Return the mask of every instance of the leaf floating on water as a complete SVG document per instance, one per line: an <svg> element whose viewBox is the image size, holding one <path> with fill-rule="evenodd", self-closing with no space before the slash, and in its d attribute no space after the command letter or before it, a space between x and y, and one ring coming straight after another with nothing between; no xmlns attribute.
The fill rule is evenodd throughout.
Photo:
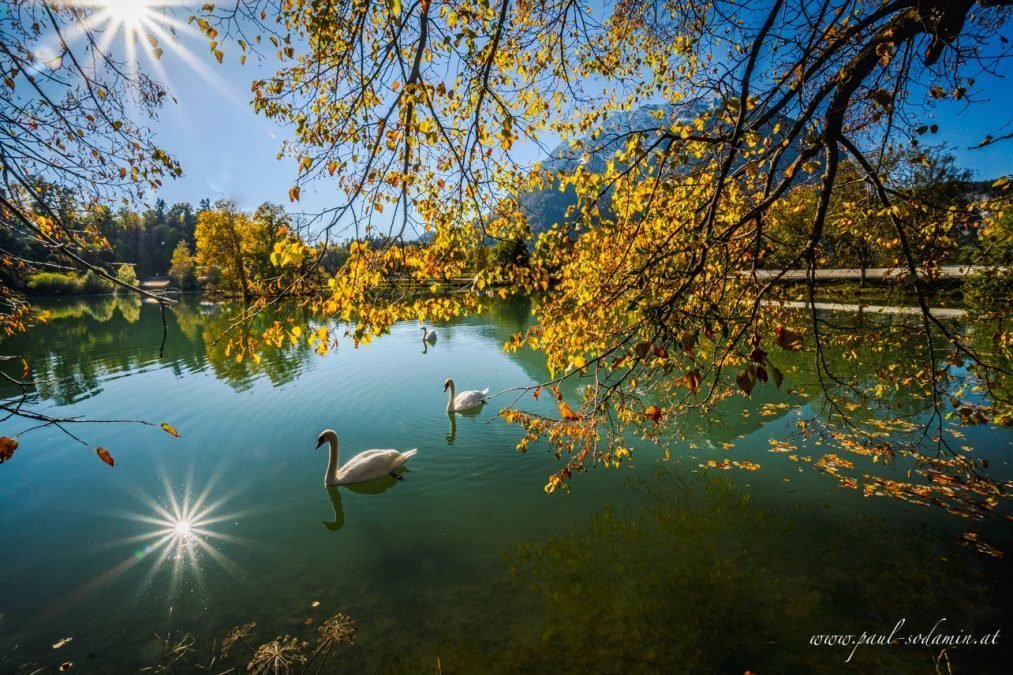
<svg viewBox="0 0 1013 675"><path fill-rule="evenodd" d="M706 468L726 470L733 468L743 469L749 471L755 471L761 468L759 464L748 461L744 461L740 462L726 459L718 460L709 459L699 465L702 468Z"/></svg>
<svg viewBox="0 0 1013 675"><path fill-rule="evenodd" d="M966 545L973 545L975 549L981 553L1000 559L1004 558L1004 552L1001 550L985 542L980 540L978 534L974 532L966 532L962 534L962 543Z"/></svg>
<svg viewBox="0 0 1013 675"><path fill-rule="evenodd" d="M18 447L18 442L10 438L5 436L0 438L0 464L10 459Z"/></svg>
<svg viewBox="0 0 1013 675"><path fill-rule="evenodd" d="M311 603L311 607L318 607L321 603L318 601L314 601Z"/></svg>
<svg viewBox="0 0 1013 675"><path fill-rule="evenodd" d="M786 442L777 440L772 438L773 439L769 439L770 447L769 451L776 453L786 453L798 451L798 447Z"/></svg>
<svg viewBox="0 0 1013 675"><path fill-rule="evenodd" d="M58 669L60 672L64 672L72 668L73 667L73 663L69 661L66 661L60 665Z"/></svg>
<svg viewBox="0 0 1013 675"><path fill-rule="evenodd" d="M71 637L66 637L61 639L52 645L52 649L60 649L74 639Z"/></svg>
<svg viewBox="0 0 1013 675"><path fill-rule="evenodd" d="M96 453L102 461L112 467L115 466L115 460L107 450L101 447L96 447Z"/></svg>
<svg viewBox="0 0 1013 675"><path fill-rule="evenodd" d="M314 620L313 619L312 617L308 617L304 620L303 624L308 626L312 624Z"/></svg>
<svg viewBox="0 0 1013 675"><path fill-rule="evenodd" d="M160 428L169 434L177 438L181 437L180 436L179 432L172 426L168 422L164 422L160 424Z"/></svg>

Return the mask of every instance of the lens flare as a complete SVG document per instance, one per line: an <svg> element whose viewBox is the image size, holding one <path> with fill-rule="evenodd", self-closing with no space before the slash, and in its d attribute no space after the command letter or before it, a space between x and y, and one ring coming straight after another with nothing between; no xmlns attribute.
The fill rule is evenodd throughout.
<svg viewBox="0 0 1013 675"><path fill-rule="evenodd" d="M141 24L152 15L152 11L156 3L152 0L103 0L96 3L96 7L109 16L109 21L119 23L130 29Z"/></svg>

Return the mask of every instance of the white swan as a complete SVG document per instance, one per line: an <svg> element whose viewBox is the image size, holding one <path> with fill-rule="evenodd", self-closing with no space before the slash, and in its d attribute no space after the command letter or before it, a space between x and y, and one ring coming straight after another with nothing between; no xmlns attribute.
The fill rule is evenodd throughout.
<svg viewBox="0 0 1013 675"><path fill-rule="evenodd" d="M423 341L431 344L435 344L437 340L437 336L435 331L427 331L427 329L424 325L421 329L423 332Z"/></svg>
<svg viewBox="0 0 1013 675"><path fill-rule="evenodd" d="M488 388L480 391L476 390L465 391L455 395L455 385L453 379L446 379L444 387L444 391L450 390L447 408L447 413L458 412L479 407L485 403L485 399L489 392Z"/></svg>
<svg viewBox="0 0 1013 675"><path fill-rule="evenodd" d="M362 483L389 475L396 476L395 471L402 467L405 462L416 454L417 448L402 452L391 449L373 449L364 451L356 455L346 465L339 467L338 437L335 431L327 429L318 436L317 449L327 441L330 445L329 460L325 476L325 484L329 486Z"/></svg>

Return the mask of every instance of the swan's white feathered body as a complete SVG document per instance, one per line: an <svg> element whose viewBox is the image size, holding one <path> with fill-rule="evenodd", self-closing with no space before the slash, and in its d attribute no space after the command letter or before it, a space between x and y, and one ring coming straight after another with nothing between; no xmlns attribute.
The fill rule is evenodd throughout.
<svg viewBox="0 0 1013 675"><path fill-rule="evenodd" d="M325 430L318 438L318 447L325 442L330 442L330 454L325 479L325 485L345 485L366 482L394 474L409 459L417 453L417 448L402 452L394 449L374 449L363 451L355 456L343 466L339 466L338 435L332 430Z"/></svg>
<svg viewBox="0 0 1013 675"><path fill-rule="evenodd" d="M424 327L422 327L423 335L423 341L431 344L435 344L437 340L437 336L435 331L429 331Z"/></svg>
<svg viewBox="0 0 1013 675"><path fill-rule="evenodd" d="M469 390L459 393L455 393L455 385L452 379L446 379L445 384L444 391L450 390L447 409L447 412L458 412L475 408L483 405L490 389L478 390Z"/></svg>

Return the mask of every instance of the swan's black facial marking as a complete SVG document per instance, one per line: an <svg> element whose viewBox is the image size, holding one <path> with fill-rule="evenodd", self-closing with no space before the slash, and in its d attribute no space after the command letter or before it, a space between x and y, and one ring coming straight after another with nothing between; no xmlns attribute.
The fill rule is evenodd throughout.
<svg viewBox="0 0 1013 675"><path fill-rule="evenodd" d="M318 448L322 446L326 441L325 435L321 434L318 438L317 441L316 448Z"/></svg>

